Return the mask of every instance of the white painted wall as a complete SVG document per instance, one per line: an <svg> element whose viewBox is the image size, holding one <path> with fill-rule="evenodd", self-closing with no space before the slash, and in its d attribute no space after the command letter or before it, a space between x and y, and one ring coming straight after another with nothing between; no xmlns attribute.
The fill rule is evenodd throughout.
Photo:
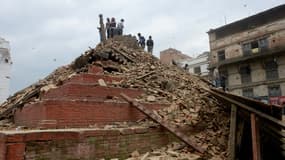
<svg viewBox="0 0 285 160"><path fill-rule="evenodd" d="M10 49L9 42L2 38L0 38L0 103L4 102L9 95L10 87L11 69L12 64L10 54Z"/></svg>
<svg viewBox="0 0 285 160"><path fill-rule="evenodd" d="M182 67L186 65L184 64L188 64L189 72L193 74L194 74L194 68L200 66L201 70L201 76L207 76L209 74L209 70L208 69L209 63L208 58L209 54L203 54L201 55L196 58L183 60L179 61L179 65Z"/></svg>

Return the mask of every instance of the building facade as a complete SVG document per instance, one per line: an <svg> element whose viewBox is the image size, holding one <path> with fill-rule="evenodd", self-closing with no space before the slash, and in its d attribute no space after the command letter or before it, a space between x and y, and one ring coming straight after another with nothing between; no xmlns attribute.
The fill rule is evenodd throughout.
<svg viewBox="0 0 285 160"><path fill-rule="evenodd" d="M190 59L186 59L178 61L179 65L179 66L184 67L187 63L187 67L190 73L195 74L201 76L205 78L208 78L209 70L208 71L209 63L209 52L205 52L194 58Z"/></svg>
<svg viewBox="0 0 285 160"><path fill-rule="evenodd" d="M9 88L10 83L11 73L11 66L12 64L10 54L10 49L9 42L4 39L0 37L0 103L4 102L9 95L9 91L10 87Z"/></svg>
<svg viewBox="0 0 285 160"><path fill-rule="evenodd" d="M160 52L160 61L165 64L172 64L173 61L177 62L177 61L185 59L190 59L192 58L184 54L181 51L171 48L164 50Z"/></svg>
<svg viewBox="0 0 285 160"><path fill-rule="evenodd" d="M209 58L210 62L209 68L211 72L217 67L221 75L226 76L226 86L230 92L235 94L258 99L267 102L283 104L285 101L284 97L285 93L285 5L282 5L257 14L221 27L209 31L210 50L211 50Z"/></svg>

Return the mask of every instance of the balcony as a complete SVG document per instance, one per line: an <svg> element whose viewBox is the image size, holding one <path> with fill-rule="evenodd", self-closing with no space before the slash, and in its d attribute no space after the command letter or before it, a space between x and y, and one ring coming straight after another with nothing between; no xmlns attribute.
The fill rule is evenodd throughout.
<svg viewBox="0 0 285 160"><path fill-rule="evenodd" d="M209 65L209 69L212 69L218 66L220 67L225 66L230 64L234 64L236 63L250 61L254 59L267 57L268 56L279 55L283 53L284 55L285 50L285 46L281 47L280 47L265 49L261 48L253 49L249 50L252 51L247 53L244 52L243 56L227 59L224 60L216 63L215 64L211 64Z"/></svg>

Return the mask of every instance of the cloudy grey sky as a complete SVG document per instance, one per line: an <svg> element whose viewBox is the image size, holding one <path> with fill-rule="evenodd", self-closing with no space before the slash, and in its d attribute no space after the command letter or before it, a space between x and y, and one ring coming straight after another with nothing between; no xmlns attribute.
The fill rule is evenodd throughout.
<svg viewBox="0 0 285 160"><path fill-rule="evenodd" d="M133 34L140 32L146 36L152 35L155 42L155 55L159 57L159 51L172 47L177 49L191 56L196 56L201 52L209 50L208 37L206 33L210 28L215 28L228 23L238 20L284 3L284 0L0 0L0 36L10 41L12 58L13 62L11 88L11 93L21 89L44 77L58 67L64 65L68 64L76 57L82 53L90 46L94 47L99 42L98 32L96 28L98 25L98 14L103 13L105 18L114 16L118 19L125 18L125 32Z"/></svg>

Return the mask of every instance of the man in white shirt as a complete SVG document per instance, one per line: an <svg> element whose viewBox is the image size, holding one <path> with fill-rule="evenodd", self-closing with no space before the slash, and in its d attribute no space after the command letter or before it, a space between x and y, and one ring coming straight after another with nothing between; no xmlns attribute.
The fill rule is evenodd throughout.
<svg viewBox="0 0 285 160"><path fill-rule="evenodd" d="M213 82L215 87L220 87L220 77L218 67L216 67L213 72Z"/></svg>

